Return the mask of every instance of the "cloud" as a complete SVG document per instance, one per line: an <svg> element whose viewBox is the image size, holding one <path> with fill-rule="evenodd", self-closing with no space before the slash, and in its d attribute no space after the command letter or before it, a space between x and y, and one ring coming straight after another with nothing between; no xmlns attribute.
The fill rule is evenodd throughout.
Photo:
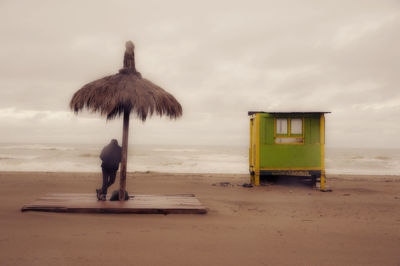
<svg viewBox="0 0 400 266"><path fill-rule="evenodd" d="M337 49L343 48L348 45L357 41L369 34L377 32L381 28L385 26L385 24L390 24L398 19L398 14L390 14L392 15L387 15L383 17L380 16L375 18L367 17L360 19L360 18L352 24L342 26L333 37L333 47Z"/></svg>

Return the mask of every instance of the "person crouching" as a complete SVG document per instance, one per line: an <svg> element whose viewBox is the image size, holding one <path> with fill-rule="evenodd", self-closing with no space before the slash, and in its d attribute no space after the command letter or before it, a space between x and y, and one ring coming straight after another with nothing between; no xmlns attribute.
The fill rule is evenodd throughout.
<svg viewBox="0 0 400 266"><path fill-rule="evenodd" d="M112 139L108 145L104 147L100 155L100 159L102 160L101 168L102 166L103 181L101 189L96 189L97 199L104 201L106 200L107 190L115 181L117 170L118 172L119 165L121 161L122 149L118 144L118 142L116 139Z"/></svg>

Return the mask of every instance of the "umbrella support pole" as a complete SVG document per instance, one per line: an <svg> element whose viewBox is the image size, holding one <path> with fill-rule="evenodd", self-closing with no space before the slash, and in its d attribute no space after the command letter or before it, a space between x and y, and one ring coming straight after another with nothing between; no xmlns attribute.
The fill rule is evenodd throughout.
<svg viewBox="0 0 400 266"><path fill-rule="evenodd" d="M122 148L121 168L120 175L120 188L119 199L120 201L124 201L125 197L126 185L126 180L127 160L128 143L129 125L129 120L130 112L126 111L124 112L123 123L123 127Z"/></svg>

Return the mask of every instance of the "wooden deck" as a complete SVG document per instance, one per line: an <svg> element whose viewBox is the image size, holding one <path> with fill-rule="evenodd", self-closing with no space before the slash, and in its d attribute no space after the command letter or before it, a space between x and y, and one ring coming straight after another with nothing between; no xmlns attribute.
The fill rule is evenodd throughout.
<svg viewBox="0 0 400 266"><path fill-rule="evenodd" d="M148 214L203 214L207 213L207 208L201 204L194 194L159 195L131 195L129 200L124 202L114 201L109 201L109 197L106 201L98 201L95 194L56 193L52 193L40 198L29 204L22 207L21 211L63 212L84 213L125 213Z"/></svg>

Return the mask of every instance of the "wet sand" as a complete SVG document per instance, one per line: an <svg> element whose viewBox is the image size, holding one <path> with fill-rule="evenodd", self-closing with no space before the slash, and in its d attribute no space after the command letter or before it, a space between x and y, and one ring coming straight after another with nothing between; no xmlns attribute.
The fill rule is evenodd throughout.
<svg viewBox="0 0 400 266"><path fill-rule="evenodd" d="M199 200L209 208L208 214L200 215L72 214L64 213L20 212L22 206L47 193L91 193L100 185L100 173L54 173L0 172L0 265L114 265L118 263L122 265L400 265L400 176L328 176L328 185L334 192L324 193L310 188L309 183L290 178L281 178L276 183L254 188L245 188L240 185L248 182L248 175L129 173L127 180L129 194L160 194L195 193ZM117 183L110 190L117 189Z"/></svg>

